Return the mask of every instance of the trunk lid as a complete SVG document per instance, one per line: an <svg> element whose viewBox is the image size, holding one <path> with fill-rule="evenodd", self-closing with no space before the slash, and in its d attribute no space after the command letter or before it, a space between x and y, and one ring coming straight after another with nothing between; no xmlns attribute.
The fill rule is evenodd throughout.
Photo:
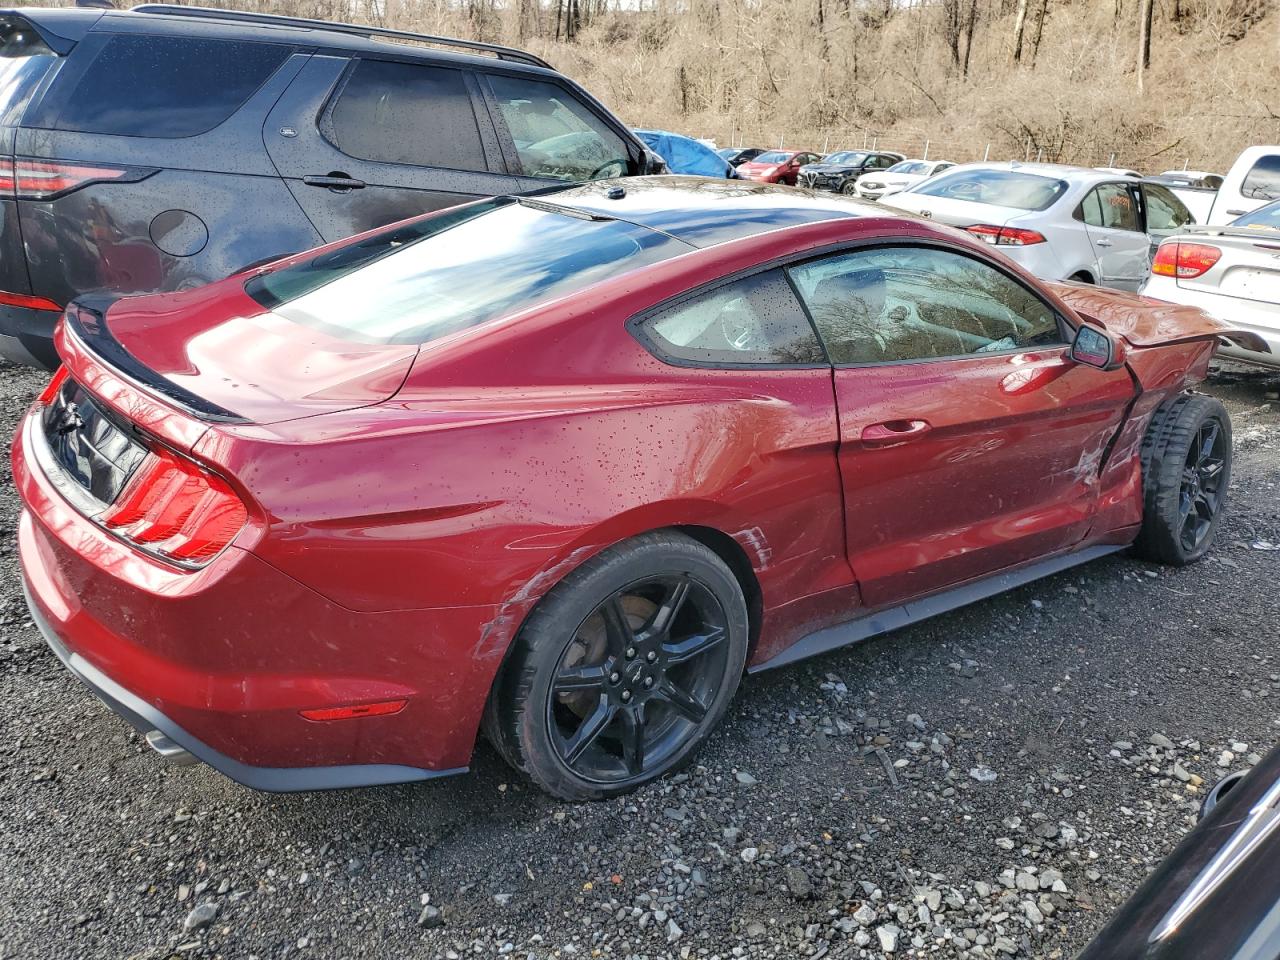
<svg viewBox="0 0 1280 960"><path fill-rule="evenodd" d="M1222 251L1222 256L1209 270L1194 278L1177 277L1178 287L1271 304L1280 304L1280 230L1266 228L1228 227L1219 229L1193 229L1179 235L1177 239L1212 246Z"/></svg>
<svg viewBox="0 0 1280 960"><path fill-rule="evenodd" d="M69 367L100 365L201 421L269 424L380 403L396 394L408 373L419 348L414 344L360 343L292 322L258 304L244 292L242 275L187 292L121 299L114 302L83 299L68 309L66 326L58 347Z"/></svg>
<svg viewBox="0 0 1280 960"><path fill-rule="evenodd" d="M906 192L902 192L882 201L889 206L926 217L940 223L961 228L979 224L1006 226L1015 218L1027 215L1029 211L1023 209L999 206L987 203Z"/></svg>

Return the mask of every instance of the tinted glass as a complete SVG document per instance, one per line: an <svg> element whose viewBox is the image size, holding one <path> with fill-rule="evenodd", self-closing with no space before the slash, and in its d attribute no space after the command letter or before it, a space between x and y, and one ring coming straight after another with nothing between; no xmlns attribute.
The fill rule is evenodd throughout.
<svg viewBox="0 0 1280 960"><path fill-rule="evenodd" d="M50 66L58 59L24 18L13 16L0 16L0 125L8 126L18 124L32 93Z"/></svg>
<svg viewBox="0 0 1280 960"><path fill-rule="evenodd" d="M770 151L761 154L754 158L754 162L763 163L775 164L787 162L793 155L789 152L783 151Z"/></svg>
<svg viewBox="0 0 1280 960"><path fill-rule="evenodd" d="M813 330L781 271L774 270L724 285L679 304L647 319L642 326L645 335L662 356L721 365L740 364L799 364L824 363L825 359Z"/></svg>
<svg viewBox="0 0 1280 960"><path fill-rule="evenodd" d="M1029 289L993 268L962 255L934 249L901 247L861 251L806 263L791 269L791 276L812 316L833 363L874 363L955 357L1062 343L1055 312Z"/></svg>
<svg viewBox="0 0 1280 960"><path fill-rule="evenodd" d="M629 168L629 155L623 139L565 89L556 84L520 78L492 75L489 81L500 111L513 140L524 176L574 182L625 175Z"/></svg>
<svg viewBox="0 0 1280 960"><path fill-rule="evenodd" d="M860 165L866 153L855 151L844 151L834 153L827 156L824 162L856 165Z"/></svg>
<svg viewBox="0 0 1280 960"><path fill-rule="evenodd" d="M990 204L1026 210L1044 210L1053 204L1067 189L1065 181L1050 177L1017 172L994 170L952 171L946 176L914 188L914 193Z"/></svg>
<svg viewBox="0 0 1280 960"><path fill-rule="evenodd" d="M53 126L61 130L113 135L167 138L189 137L207 132L230 117L286 59L292 48L274 44L172 37L117 35L109 39L68 97Z"/></svg>
<svg viewBox="0 0 1280 960"><path fill-rule="evenodd" d="M1280 202L1273 202L1236 219L1230 225L1240 227L1280 229Z"/></svg>
<svg viewBox="0 0 1280 960"><path fill-rule="evenodd" d="M461 71L385 61L359 60L332 107L326 133L343 153L365 160L479 171L487 169L470 95Z"/></svg>
<svg viewBox="0 0 1280 960"><path fill-rule="evenodd" d="M1247 198L1266 200L1280 199L1280 155L1273 154L1259 159L1246 175L1242 184L1241 193Z"/></svg>
<svg viewBox="0 0 1280 960"><path fill-rule="evenodd" d="M1152 233L1170 233L1194 222L1194 219L1183 203L1169 190L1159 185L1147 184L1144 188L1147 211L1147 230Z"/></svg>
<svg viewBox="0 0 1280 960"><path fill-rule="evenodd" d="M659 233L617 220L594 220L561 212L551 204L502 198L389 230L299 264L250 279L244 288L255 300L289 320L367 342L423 343L557 297L570 294L600 280L689 251L689 245Z"/></svg>

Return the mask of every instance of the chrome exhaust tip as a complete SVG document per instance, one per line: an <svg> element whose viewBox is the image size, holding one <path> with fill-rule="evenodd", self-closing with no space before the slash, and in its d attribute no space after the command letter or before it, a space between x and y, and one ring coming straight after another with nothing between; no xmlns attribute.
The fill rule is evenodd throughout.
<svg viewBox="0 0 1280 960"><path fill-rule="evenodd" d="M157 753L173 764L180 766L191 766L197 763L198 759L183 747L158 730L151 730L145 734L146 743Z"/></svg>

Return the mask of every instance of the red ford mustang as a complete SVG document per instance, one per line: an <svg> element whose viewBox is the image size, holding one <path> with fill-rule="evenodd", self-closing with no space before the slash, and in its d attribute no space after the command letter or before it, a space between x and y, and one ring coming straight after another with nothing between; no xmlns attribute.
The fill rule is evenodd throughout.
<svg viewBox="0 0 1280 960"><path fill-rule="evenodd" d="M565 798L603 797L633 788L685 762L721 718L743 672L785 664L940 612L1133 544L1146 557L1181 565L1204 554L1219 522L1230 470L1230 422L1220 403L1190 393L1227 328L1196 310L1091 288L1040 284L988 246L949 228L859 203L768 186L671 178L590 184L532 198L498 198L395 225L184 293L71 306L56 337L64 365L24 421L14 447L14 476L24 502L19 545L31 612L58 657L167 755L203 761L254 788L294 790L422 779L465 769L481 726L502 754L546 790Z"/></svg>

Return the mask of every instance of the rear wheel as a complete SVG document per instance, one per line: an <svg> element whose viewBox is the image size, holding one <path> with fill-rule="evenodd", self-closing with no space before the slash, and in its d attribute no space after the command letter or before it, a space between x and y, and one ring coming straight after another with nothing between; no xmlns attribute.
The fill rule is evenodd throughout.
<svg viewBox="0 0 1280 960"><path fill-rule="evenodd" d="M1144 519L1135 548L1140 555L1157 562L1180 566L1199 560L1210 548L1224 512L1231 470L1232 441L1230 417L1220 401L1209 397L1185 394L1163 404L1151 422L1141 450L1144 494Z"/></svg>
<svg viewBox="0 0 1280 960"><path fill-rule="evenodd" d="M674 769L690 758L720 721L738 685L745 661L748 627L745 599L734 575L712 550L681 534L665 533L642 536L601 553L554 588L528 616L486 712L486 731L504 757L546 791L564 799L595 799L627 792Z"/></svg>

